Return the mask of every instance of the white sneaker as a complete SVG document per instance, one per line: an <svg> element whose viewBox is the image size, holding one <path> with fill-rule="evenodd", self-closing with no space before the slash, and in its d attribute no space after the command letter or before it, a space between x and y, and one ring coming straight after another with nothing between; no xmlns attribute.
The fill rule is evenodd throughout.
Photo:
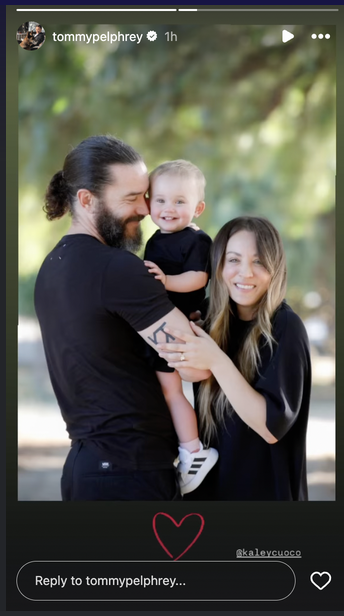
<svg viewBox="0 0 344 616"><path fill-rule="evenodd" d="M192 453L183 448L179 447L179 463L177 469L179 476L178 476L181 493L183 495L195 490L201 483L205 477L218 460L218 452L215 448L204 449L202 443L200 443L200 451Z"/></svg>

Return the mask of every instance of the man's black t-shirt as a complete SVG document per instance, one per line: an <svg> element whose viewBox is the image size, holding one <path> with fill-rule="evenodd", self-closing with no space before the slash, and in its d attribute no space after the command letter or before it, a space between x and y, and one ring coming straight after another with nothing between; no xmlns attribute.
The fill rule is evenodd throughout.
<svg viewBox="0 0 344 616"><path fill-rule="evenodd" d="M177 441L169 411L154 371L145 358L145 342L138 333L169 313L174 308L160 282L152 276L139 258L127 251L106 246L89 234L66 235L46 258L37 277L35 292L35 306L40 325L52 385L71 439L80 439L98 453L101 459L109 460L121 467L144 470L170 468L176 455Z"/></svg>
<svg viewBox="0 0 344 616"><path fill-rule="evenodd" d="M192 500L308 500L306 477L306 455L305 448L311 385L311 370L308 337L302 321L284 301L274 316L272 334L277 344L273 344L273 357L267 345L261 345L260 349L262 362L253 384L254 388L265 397L267 405L267 428L278 439L277 443L270 445L252 429L234 412L225 418L225 425L218 427L217 435L210 444L219 450L219 460L198 489L184 498ZM238 350L253 323L236 318L232 328L233 333L227 353L234 363ZM196 400L199 385L195 385Z"/></svg>
<svg viewBox="0 0 344 616"><path fill-rule="evenodd" d="M172 233L163 233L159 230L153 235L147 243L145 251L144 259L152 261L161 268L166 275L178 275L190 271L198 271L207 272L210 276L210 263L209 256L212 240L207 234L200 230L195 230L190 227L187 227L180 231ZM177 307L189 318L190 313L198 309L205 296L205 287L195 291L183 293L168 291L168 295L173 304Z"/></svg>

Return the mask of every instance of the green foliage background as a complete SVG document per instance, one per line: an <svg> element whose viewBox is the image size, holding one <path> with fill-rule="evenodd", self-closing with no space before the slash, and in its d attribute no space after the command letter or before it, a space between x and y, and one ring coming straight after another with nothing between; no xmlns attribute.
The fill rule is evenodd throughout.
<svg viewBox="0 0 344 616"><path fill-rule="evenodd" d="M334 298L335 115L335 39L312 41L311 33L323 30L299 25L295 39L282 45L280 27L218 25L206 27L111 25L56 26L55 33L98 33L115 32L144 34L141 44L133 42L91 44L53 41L50 36L38 52L27 52L19 47L19 214L20 312L25 315L33 312L32 294L35 277L42 260L69 226L68 218L49 224L41 210L45 188L71 148L88 135L110 133L129 143L142 154L149 169L168 159L185 158L199 165L207 179L206 210L197 223L213 237L226 221L243 213L267 216L282 234L287 254L289 275L288 299L303 317L307 312L301 300L308 291L320 292L325 320L333 321ZM168 43L164 34L168 30L177 33L178 42ZM152 44L145 35L151 28L157 31L158 39ZM144 224L147 239L156 227L147 219Z"/></svg>

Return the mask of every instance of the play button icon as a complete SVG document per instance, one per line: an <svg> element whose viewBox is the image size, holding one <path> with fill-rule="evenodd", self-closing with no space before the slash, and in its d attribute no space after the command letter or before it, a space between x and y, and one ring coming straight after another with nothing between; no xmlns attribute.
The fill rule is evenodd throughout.
<svg viewBox="0 0 344 616"><path fill-rule="evenodd" d="M282 42L285 43L289 41L293 38L294 38L294 34L293 34L287 30L284 29L282 32Z"/></svg>

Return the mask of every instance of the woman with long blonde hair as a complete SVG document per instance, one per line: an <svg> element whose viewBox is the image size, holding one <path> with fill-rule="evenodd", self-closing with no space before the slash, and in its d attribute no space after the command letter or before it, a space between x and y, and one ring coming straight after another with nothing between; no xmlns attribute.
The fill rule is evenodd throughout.
<svg viewBox="0 0 344 616"><path fill-rule="evenodd" d="M245 216L237 218L224 225L215 238L212 250L212 275L209 301L204 330L192 323L196 338L175 330L169 332L182 342L160 345L160 354L183 375L183 369L190 368L209 370L209 379L195 386L195 401L203 441L219 450L219 461L199 488L187 498L195 500L307 500L306 465L305 447L311 384L311 370L308 338L303 323L286 302L286 259L280 235L271 223L263 218Z"/></svg>

